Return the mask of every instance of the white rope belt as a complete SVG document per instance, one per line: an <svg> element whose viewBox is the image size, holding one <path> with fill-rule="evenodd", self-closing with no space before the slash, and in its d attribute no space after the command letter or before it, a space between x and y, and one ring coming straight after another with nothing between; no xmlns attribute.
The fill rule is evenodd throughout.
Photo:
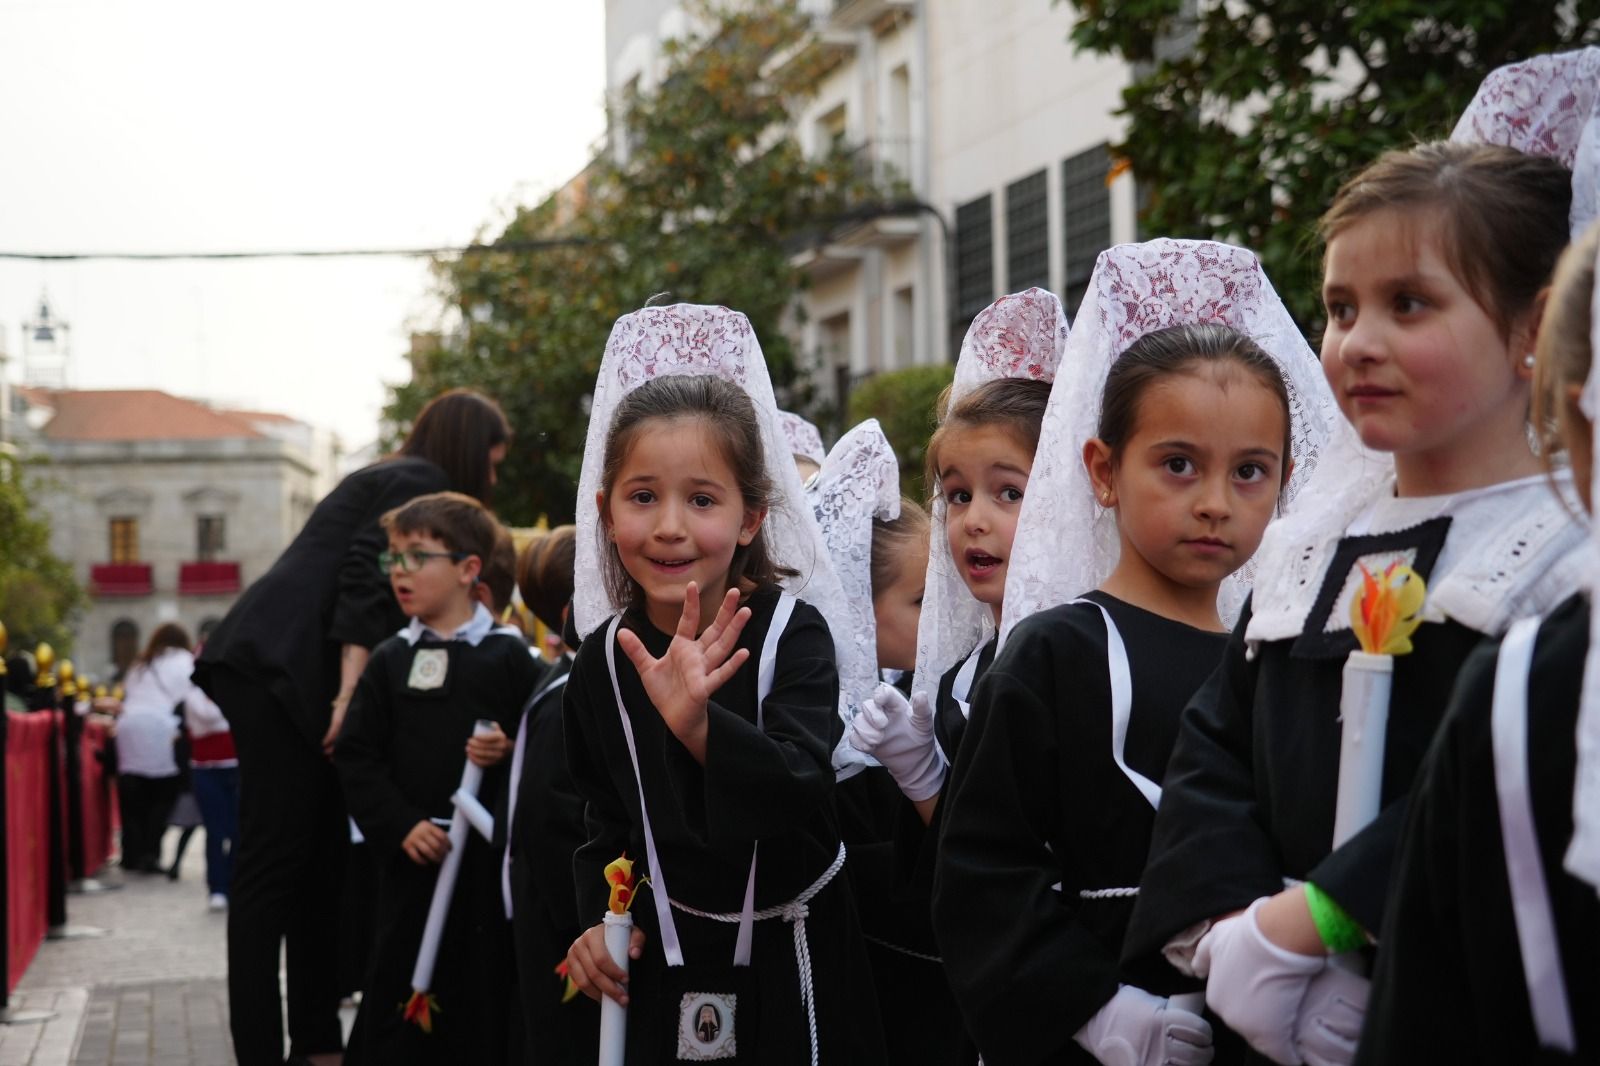
<svg viewBox="0 0 1600 1066"><path fill-rule="evenodd" d="M809 913L808 904L842 869L846 858L846 846L841 842L837 855L830 867L815 881L791 901L753 912L753 920L780 918L792 924L794 944L802 1001L806 1011L811 1048L811 1064L818 1066L819 1052L811 958L805 923ZM672 908L693 916L723 923L738 923L742 916L739 912L715 913L700 910L669 898Z"/></svg>
<svg viewBox="0 0 1600 1066"><path fill-rule="evenodd" d="M1079 899L1088 900L1131 898L1136 897L1139 893L1139 887L1120 887L1090 890L1079 890L1078 895Z"/></svg>

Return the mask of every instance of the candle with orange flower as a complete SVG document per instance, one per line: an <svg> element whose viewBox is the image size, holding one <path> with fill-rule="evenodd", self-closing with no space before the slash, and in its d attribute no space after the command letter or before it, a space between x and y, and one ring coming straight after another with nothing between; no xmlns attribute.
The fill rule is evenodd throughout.
<svg viewBox="0 0 1600 1066"><path fill-rule="evenodd" d="M613 961L626 972L630 966L628 953L633 923L630 911L635 891L633 864L624 854L603 868L609 888L608 909L603 918L606 947ZM626 1037L626 1008L609 997L601 998L598 1066L623 1066Z"/></svg>
<svg viewBox="0 0 1600 1066"><path fill-rule="evenodd" d="M412 976L413 993L402 1007L403 1017L428 1033L432 1032L433 1014L441 1008L430 991L437 954L468 836L475 824L486 840L493 837L493 820L475 799L484 771L470 760L465 760L460 785L452 800L455 808L449 830L450 849L445 856L436 879L422 938ZM496 723L479 719L474 726L475 737L495 731ZM468 808L477 807L476 817Z"/></svg>
<svg viewBox="0 0 1600 1066"><path fill-rule="evenodd" d="M1361 565L1361 584L1351 606L1351 622L1361 648L1349 654L1342 676L1341 712L1342 732L1333 842L1337 848L1371 822L1379 814L1394 657L1412 651L1411 636L1420 624L1426 589L1422 578L1411 567L1395 562L1376 575Z"/></svg>

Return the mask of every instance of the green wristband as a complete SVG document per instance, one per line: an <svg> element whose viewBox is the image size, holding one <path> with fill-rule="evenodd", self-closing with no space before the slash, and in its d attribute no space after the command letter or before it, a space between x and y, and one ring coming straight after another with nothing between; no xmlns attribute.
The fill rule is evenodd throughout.
<svg viewBox="0 0 1600 1066"><path fill-rule="evenodd" d="M1367 945L1369 940L1365 930L1332 898L1314 884L1307 881L1304 885L1306 899L1312 920L1324 945L1332 955L1356 950Z"/></svg>

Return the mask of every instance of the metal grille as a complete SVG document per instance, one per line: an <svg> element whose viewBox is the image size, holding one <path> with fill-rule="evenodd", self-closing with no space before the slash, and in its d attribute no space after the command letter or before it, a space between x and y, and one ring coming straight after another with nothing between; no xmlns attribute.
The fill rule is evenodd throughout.
<svg viewBox="0 0 1600 1066"><path fill-rule="evenodd" d="M1041 171L1012 183L1006 187L1007 277L1007 291L1016 292L1034 286L1049 287L1049 252L1047 171Z"/></svg>
<svg viewBox="0 0 1600 1066"><path fill-rule="evenodd" d="M955 289L951 327L952 344L949 352L953 362L957 357L962 337L971 321L993 298L993 244L992 195L987 194L956 208L955 255Z"/></svg>
<svg viewBox="0 0 1600 1066"><path fill-rule="evenodd" d="M1098 254L1111 245L1110 197L1106 179L1110 168L1110 155L1106 144L1100 144L1065 160L1063 164L1063 201L1065 257L1064 300L1074 318L1082 300Z"/></svg>

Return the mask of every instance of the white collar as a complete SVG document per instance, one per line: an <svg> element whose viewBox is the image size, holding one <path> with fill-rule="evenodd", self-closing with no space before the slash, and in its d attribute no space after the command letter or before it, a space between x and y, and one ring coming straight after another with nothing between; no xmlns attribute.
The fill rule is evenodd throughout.
<svg viewBox="0 0 1600 1066"><path fill-rule="evenodd" d="M414 646L425 636L440 642L464 641L475 648L491 632L503 627L497 627L493 617L481 602L475 604L474 613L468 622L455 630L453 634L443 634L422 622L419 618L413 617L400 634L408 644Z"/></svg>
<svg viewBox="0 0 1600 1066"><path fill-rule="evenodd" d="M1585 536L1584 526L1572 518L1576 505L1561 498L1544 475L1534 475L1454 494L1429 497L1393 497L1393 474L1377 480L1364 499L1339 505L1350 518L1317 531L1278 522L1269 527L1258 556L1252 610L1245 638L1251 642L1298 638L1340 541L1347 536L1399 530L1444 514L1454 519L1446 543L1429 581L1425 619L1438 622L1448 617L1487 635L1498 635L1515 617L1548 609L1569 595L1581 570L1581 555L1573 553ZM1562 496L1571 496L1571 475L1563 470L1554 477Z"/></svg>

